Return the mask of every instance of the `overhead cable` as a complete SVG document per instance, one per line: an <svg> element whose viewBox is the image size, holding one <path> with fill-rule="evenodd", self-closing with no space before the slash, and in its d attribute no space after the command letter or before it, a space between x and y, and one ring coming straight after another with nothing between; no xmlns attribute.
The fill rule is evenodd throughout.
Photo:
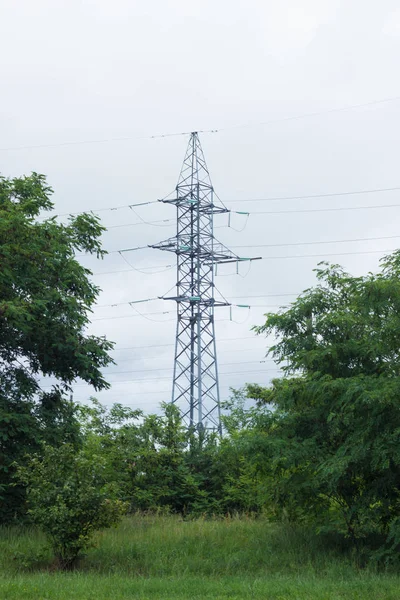
<svg viewBox="0 0 400 600"><path fill-rule="evenodd" d="M346 105L339 107L294 115L286 117L280 117L260 122L232 125L210 129L205 129L197 130L197 133L217 133L232 130L262 127L267 125L290 121L317 117L335 113L347 111L396 101L400 100L400 96L393 96L362 103ZM189 135L191 132L185 131L180 132L172 132L159 134L135 136L127 136L107 138L65 141L53 143L46 143L15 146L11 146L0 148L0 151L8 151L62 147L81 145L100 144L125 141L135 141L149 139L157 139Z"/></svg>
<svg viewBox="0 0 400 600"><path fill-rule="evenodd" d="M253 215L258 214L256 215L266 214L270 215L279 214L298 214L302 213L325 212L335 212L346 211L361 210L394 208L400 206L400 204L390 204L386 205L373 205L338 207L325 208L303 209L286 210L270 211L252 211L251 214Z"/></svg>
<svg viewBox="0 0 400 600"><path fill-rule="evenodd" d="M285 201L291 200L314 199L336 197L354 195L359 195L379 193L385 193L400 190L400 186L397 187L381 188L336 192L314 194L291 196L273 196L261 198L248 198L229 200L229 203L256 202L262 202ZM96 209L92 208L88 208L82 211L52 215L45 218L51 218L55 216L59 217L74 216L86 213L92 213L96 214L101 212L114 211L125 209L133 209L137 207L145 206L159 203L159 200L153 200L144 202L114 206ZM143 219L134 211L142 222L147 222Z"/></svg>
<svg viewBox="0 0 400 600"><path fill-rule="evenodd" d="M247 245L231 246L234 248L251 248L274 247L299 246L310 245L331 244L346 243L350 243L368 241L376 241L390 239L396 239L400 238L400 235L392 235L390 236L369 237L361 238L343 239L314 241L306 242L308 241L300 242L279 243L269 244L253 244Z"/></svg>
<svg viewBox="0 0 400 600"><path fill-rule="evenodd" d="M145 381L149 381L155 383L158 381L170 380L170 377L152 377L154 378L132 379L124 380L120 380L109 382L111 385L118 385L122 383L140 383ZM243 371L239 371L221 372L220 375L241 375L265 373L270 372L274 372L278 373L280 369L262 369L264 370ZM71 384L75 387L79 387L91 385L87 383L81 383L79 384ZM48 386L41 386L41 389L48 389L52 387L52 385Z"/></svg>
<svg viewBox="0 0 400 600"><path fill-rule="evenodd" d="M275 196L260 198L246 198L226 201L230 203L253 202L264 202L283 201L292 200L315 199L335 197L354 195L360 195L378 193L383 193L395 191L400 191L400 186L394 187L369 189L349 191L326 193L291 196Z"/></svg>
<svg viewBox="0 0 400 600"><path fill-rule="evenodd" d="M127 347L117 348L118 351L133 350L139 350L151 348L170 347L176 346L174 343L162 344L157 343L157 344L143 346L143 345L139 346ZM246 340L256 340L258 336L254 335L252 336L223 338L219 340L218 339L218 343L225 342L239 341Z"/></svg>
<svg viewBox="0 0 400 600"><path fill-rule="evenodd" d="M122 374L131 374L151 372L171 371L171 367L164 368L156 368L146 369L132 370L118 371L114 371L102 372L106 376ZM227 363L222 363L218 366L232 366L239 365L254 364L263 363L267 362L267 359L261 359L259 360L250 361ZM274 362L273 359L268 359L268 362Z"/></svg>
<svg viewBox="0 0 400 600"><path fill-rule="evenodd" d="M382 249L380 250L361 251L343 252L332 252L321 254L306 254L281 256L265 256L259 257L259 260L282 260L291 259L314 258L312 257L321 258L326 258L332 256L340 256L357 255L370 254L389 253L394 251L396 249ZM117 270L93 273L93 275L106 275L113 274L130 272L136 269L125 269L123 270Z"/></svg>

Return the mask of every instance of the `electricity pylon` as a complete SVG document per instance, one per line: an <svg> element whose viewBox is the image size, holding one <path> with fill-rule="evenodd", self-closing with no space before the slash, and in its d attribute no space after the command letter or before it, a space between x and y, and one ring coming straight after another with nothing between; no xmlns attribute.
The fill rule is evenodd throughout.
<svg viewBox="0 0 400 600"><path fill-rule="evenodd" d="M177 213L177 232L175 236L150 247L175 253L177 257L177 272L176 295L163 298L177 302L177 322L173 379L172 400L179 408L185 423L190 427L200 429L205 427L221 431L220 398L215 333L214 308L231 305L226 301L215 299L215 289L214 278L216 265L222 263L237 262L243 260L214 238L213 215L230 212L225 207L214 204L214 191L197 132L193 132L190 137L174 197L159 201L175 205Z"/></svg>

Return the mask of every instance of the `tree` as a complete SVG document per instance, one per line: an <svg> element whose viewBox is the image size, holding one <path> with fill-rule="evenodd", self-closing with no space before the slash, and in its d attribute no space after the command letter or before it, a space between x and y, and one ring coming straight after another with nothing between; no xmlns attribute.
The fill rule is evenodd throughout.
<svg viewBox="0 0 400 600"><path fill-rule="evenodd" d="M274 334L277 341L270 351L285 373L285 377L273 381L271 388L267 389L252 385L248 386L249 396L274 409L264 416L264 458L277 480L276 493L281 502L291 501L311 515L323 514L325 523L335 530L339 527L356 542L371 533L382 537L381 553L397 550L400 546L400 261L400 251L382 260L381 272L360 277L352 277L337 266L322 265L316 272L319 283L315 288L307 290L285 311L267 315L266 323L256 329L258 333Z"/></svg>
<svg viewBox="0 0 400 600"><path fill-rule="evenodd" d="M120 499L130 502L132 510L136 508L132 503L132 466L137 455L141 456L142 440L141 430L143 425L137 421L142 420L143 414L141 410L135 410L120 404L115 404L109 409L101 405L97 398L90 398L91 406L80 405L77 409L77 416L79 421L84 450L87 454L101 456L104 461L104 473L108 482L114 484L118 487Z"/></svg>
<svg viewBox="0 0 400 600"><path fill-rule="evenodd" d="M27 497L29 512L33 522L42 528L49 538L59 567L63 570L70 569L83 551L92 545L94 533L98 530L110 527L118 523L128 507L116 497L116 489L106 481L104 475L105 464L103 458L95 455L89 456L82 450L78 451L69 444L65 444L58 448L45 446L42 458L36 455L27 458L27 466L18 466L17 476L27 489Z"/></svg>
<svg viewBox="0 0 400 600"><path fill-rule="evenodd" d="M11 465L27 453L38 449L38 443L43 439L53 443L76 439L77 429L72 407L65 395L74 379L79 377L99 390L108 387L100 369L112 362L108 352L113 345L104 338L88 335L85 330L89 320L88 314L100 290L89 279L91 272L76 261L76 252L88 252L100 258L104 255L99 238L104 229L94 215L84 214L69 218L68 224L59 224L54 217L39 220L39 214L50 210L54 207L50 199L52 192L43 175L34 173L30 176L13 179L0 178L0 513L0 521L9 519L20 509L22 489L9 487L13 470ZM54 377L56 381L48 390L39 383L42 376Z"/></svg>
<svg viewBox="0 0 400 600"><path fill-rule="evenodd" d="M178 407L173 404L162 403L163 415L147 415L137 433L136 439L139 443L131 454L131 464L130 468L132 492L132 504L133 508L144 510L161 508L172 512L185 514L189 512L191 506L199 496L198 483L186 462L186 451L188 443L188 435L183 426Z"/></svg>
<svg viewBox="0 0 400 600"><path fill-rule="evenodd" d="M109 409L102 406L95 398L91 398L92 406L80 406L77 411L83 437L83 446L87 454L101 456L104 461L104 472L108 482L115 483L119 490L119 498L129 502L131 510L155 510L162 509L168 511L186 513L198 495L197 484L186 463L187 433L183 427L178 408L171 404L162 404L162 415L153 414L145 415L139 410L133 410L116 403Z"/></svg>

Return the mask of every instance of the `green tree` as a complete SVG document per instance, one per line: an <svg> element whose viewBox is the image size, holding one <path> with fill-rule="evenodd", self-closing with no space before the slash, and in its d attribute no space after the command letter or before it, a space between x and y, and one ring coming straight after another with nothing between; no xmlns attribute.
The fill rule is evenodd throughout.
<svg viewBox="0 0 400 600"><path fill-rule="evenodd" d="M178 513L188 513L191 506L198 496L198 482L191 472L186 460L186 452L189 439L181 420L178 408L172 404L162 404L163 415L147 415L137 433L139 437L139 443L133 453L130 467L132 491L132 507L144 510L161 508Z"/></svg>
<svg viewBox="0 0 400 600"><path fill-rule="evenodd" d="M129 502L131 511L162 510L186 515L239 513L243 512L260 513L267 504L265 489L270 484L263 475L254 456L255 423L258 418L258 411L244 408L245 397L242 392L234 390L232 401L225 407L229 414L224 420L226 432L222 439L216 432L205 430L188 432L183 426L177 407L170 404L164 404L160 415L146 415L118 404L108 409L92 398L92 406L78 406L78 415L86 454L101 456L104 461L104 477L118 486L120 499Z"/></svg>
<svg viewBox="0 0 400 600"><path fill-rule="evenodd" d="M119 488L119 496L123 501L128 501L133 509L132 502L132 468L136 456L141 455L142 441L141 431L143 413L139 410L134 410L117 403L109 409L101 405L97 399L91 398L91 406L77 406L77 411L83 442L83 446L87 455L99 455L104 459L105 476L108 482L112 482Z"/></svg>
<svg viewBox="0 0 400 600"><path fill-rule="evenodd" d="M32 176L13 179L0 178L0 521L8 520L20 510L23 490L10 486L13 469L11 465L27 453L37 450L42 439L55 444L76 439L77 429L73 408L66 398L65 393L75 378L79 377L98 389L106 388L107 384L100 369L111 362L108 352L113 345L105 339L87 334L88 314L100 290L89 279L91 272L76 261L76 252L87 252L103 257L100 240L103 229L95 215L82 214L70 219L67 224L59 224L55 218L39 219L40 214L54 208L50 198L52 192L44 177L33 172ZM44 376L54 377L57 383L46 390L39 380Z"/></svg>
<svg viewBox="0 0 400 600"><path fill-rule="evenodd" d="M223 475L221 495L222 504L225 513L248 513L257 514L268 511L269 517L274 516L271 498L271 482L270 477L264 466L260 468L259 444L258 439L264 435L259 425L261 410L253 406L249 407L245 389L231 389L231 398L224 406L226 414L223 418L223 423L226 433L219 446L218 458L219 470Z"/></svg>
<svg viewBox="0 0 400 600"><path fill-rule="evenodd" d="M400 546L400 299L400 251L382 260L381 272L360 277L352 277L337 266L322 266L316 272L319 283L315 288L305 291L288 309L277 314L268 314L265 325L257 328L257 332L276 336L276 342L270 351L285 373L283 378L274 380L271 388L267 389L254 385L248 386L248 395L271 409L263 415L265 467L272 471L276 481L276 497L278 501L303 510L303 515L323 515L326 525L336 530L340 529L356 542L372 533L386 541L380 547L380 553L396 551Z"/></svg>
<svg viewBox="0 0 400 600"><path fill-rule="evenodd" d="M102 406L96 399L92 398L92 405L77 408L85 452L89 455L95 454L103 457L106 480L115 483L118 487L121 500L129 502L131 510L155 510L162 509L174 512L187 512L197 493L197 485L185 460L188 441L188 436L182 424L177 407L170 404L162 404L162 415L144 415L138 410L133 410L116 403L110 410Z"/></svg>
<svg viewBox="0 0 400 600"><path fill-rule="evenodd" d="M28 511L34 523L41 527L48 536L59 567L64 570L72 567L82 552L93 544L93 535L97 531L117 524L125 513L127 506L116 497L117 490L105 479L105 464L103 458L95 455L89 456L82 450L78 451L71 445L65 444L57 448L45 445L43 455L28 457L26 466L18 466L17 477L27 490Z"/></svg>

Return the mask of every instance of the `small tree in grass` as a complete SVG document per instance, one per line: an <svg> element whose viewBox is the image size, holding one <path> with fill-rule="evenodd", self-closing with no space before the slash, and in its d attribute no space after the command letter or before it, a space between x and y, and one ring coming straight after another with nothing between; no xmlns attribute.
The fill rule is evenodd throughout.
<svg viewBox="0 0 400 600"><path fill-rule="evenodd" d="M115 488L106 483L104 477L105 465L103 459L97 456L88 456L82 451L77 452L71 445L66 444L58 448L45 446L42 457L36 456L29 457L28 464L17 468L17 479L27 487L28 512L34 523L41 527L50 540L59 568L66 570L73 567L81 553L93 544L93 535L96 531L116 525L126 511L126 504L117 499Z"/></svg>

